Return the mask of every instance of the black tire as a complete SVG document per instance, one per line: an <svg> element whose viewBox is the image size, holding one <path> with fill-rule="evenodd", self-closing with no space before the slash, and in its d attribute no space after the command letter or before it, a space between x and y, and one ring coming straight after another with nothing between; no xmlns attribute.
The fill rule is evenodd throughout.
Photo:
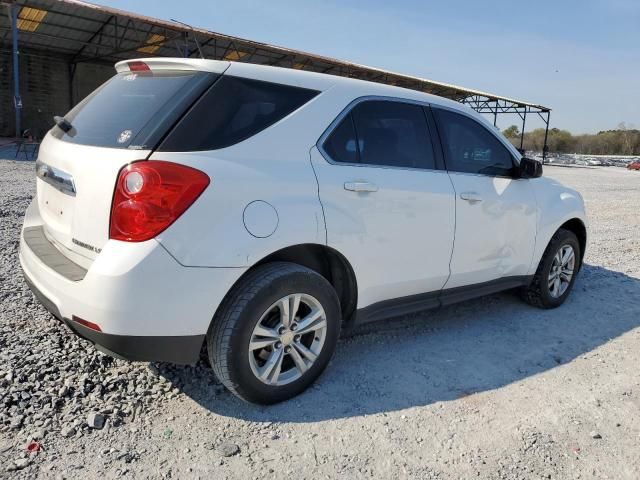
<svg viewBox="0 0 640 480"><path fill-rule="evenodd" d="M256 267L237 283L223 301L215 315L207 336L207 348L210 362L217 377L233 394L248 402L260 404L273 404L292 398L307 389L325 369L333 354L339 337L341 325L341 312L338 297L334 289L326 279L314 271L294 263L282 262L275 262ZM301 377L285 385L276 386L264 383L255 376L251 368L249 357L249 343L254 328L264 313L278 300L293 293L301 293L313 296L322 306L326 314L327 324L325 340L317 359Z"/></svg>
<svg viewBox="0 0 640 480"><path fill-rule="evenodd" d="M560 228L554 235L550 241L541 259L536 272L529 286L522 290L522 298L529 304L540 308L549 309L555 308L563 304L570 293L572 289L581 266L582 253L580 248L580 244L575 234L568 230ZM548 280L554 257L559 250L566 245L570 245L573 248L576 261L573 274L568 286L562 295L556 297L552 296L549 286Z"/></svg>

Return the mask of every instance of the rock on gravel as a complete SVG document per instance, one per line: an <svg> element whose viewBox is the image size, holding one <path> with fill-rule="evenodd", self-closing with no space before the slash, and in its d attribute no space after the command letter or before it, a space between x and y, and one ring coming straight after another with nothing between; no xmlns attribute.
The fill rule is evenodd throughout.
<svg viewBox="0 0 640 480"><path fill-rule="evenodd" d="M93 412L88 415L87 419L87 423L90 428L97 429L101 429L104 427L106 418L104 415L97 413Z"/></svg>
<svg viewBox="0 0 640 480"><path fill-rule="evenodd" d="M224 457L230 457L236 455L241 451L238 445L232 443L224 442L219 445L216 449L217 452Z"/></svg>
<svg viewBox="0 0 640 480"><path fill-rule="evenodd" d="M76 433L76 431L75 427L63 427L60 432L60 433L63 437L68 438L72 436Z"/></svg>
<svg viewBox="0 0 640 480"><path fill-rule="evenodd" d="M14 461L12 465L11 463L7 469L9 471L14 471L23 469L30 465L31 461L31 460L27 458L22 458L24 459L19 459Z"/></svg>

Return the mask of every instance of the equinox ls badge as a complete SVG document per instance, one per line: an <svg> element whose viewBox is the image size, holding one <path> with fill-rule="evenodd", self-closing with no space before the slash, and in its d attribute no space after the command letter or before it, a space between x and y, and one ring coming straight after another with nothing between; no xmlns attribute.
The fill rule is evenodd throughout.
<svg viewBox="0 0 640 480"><path fill-rule="evenodd" d="M91 245L78 240L76 238L72 238L72 243L73 243L81 247L96 253L100 253L102 249L93 246Z"/></svg>

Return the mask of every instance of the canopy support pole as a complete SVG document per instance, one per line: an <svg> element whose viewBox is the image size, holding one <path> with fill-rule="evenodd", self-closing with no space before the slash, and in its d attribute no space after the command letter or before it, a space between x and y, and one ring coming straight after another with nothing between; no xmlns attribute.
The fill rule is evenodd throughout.
<svg viewBox="0 0 640 480"><path fill-rule="evenodd" d="M527 112L525 106L525 110L523 115L522 116L522 125L520 143L520 150L524 152L524 147L523 149L524 143L524 135L526 122L526 118Z"/></svg>
<svg viewBox="0 0 640 480"><path fill-rule="evenodd" d="M15 134L16 138L21 137L21 118L22 102L20 94L19 56L18 45L18 30L17 25L18 13L20 6L15 3L11 3L8 7L11 20L12 42L13 75L14 91L15 124Z"/></svg>
<svg viewBox="0 0 640 480"><path fill-rule="evenodd" d="M545 162L548 149L548 144L547 146L549 128L550 118L550 111L547 111L547 117L545 122L546 124L545 131L545 135L543 148L542 157L542 163L544 164Z"/></svg>

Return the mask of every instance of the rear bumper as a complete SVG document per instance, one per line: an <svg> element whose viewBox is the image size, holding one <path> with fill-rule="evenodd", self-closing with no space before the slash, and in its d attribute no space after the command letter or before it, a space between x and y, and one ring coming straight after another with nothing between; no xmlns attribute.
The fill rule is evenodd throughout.
<svg viewBox="0 0 640 480"><path fill-rule="evenodd" d="M62 274L56 265L48 265L46 261L51 255L33 250L25 241L23 228L19 254L22 270L31 289L48 311L65 323L78 335L93 343L100 349L112 355L135 361L164 361L178 363L194 363L198 359L205 334L220 303L231 287L246 269L183 267L155 240L137 243L109 241L88 268L83 278L75 281ZM31 205L25 229L38 223L37 205ZM101 331L94 330L71 320L75 316L99 325Z"/></svg>
<svg viewBox="0 0 640 480"><path fill-rule="evenodd" d="M180 364L192 364L197 362L206 335L176 336L133 336L109 334L93 330L72 320L62 317L56 305L43 294L33 283L23 271L25 281L38 300L53 316L62 321L77 335L95 345L97 349L111 356L132 361L156 361Z"/></svg>

